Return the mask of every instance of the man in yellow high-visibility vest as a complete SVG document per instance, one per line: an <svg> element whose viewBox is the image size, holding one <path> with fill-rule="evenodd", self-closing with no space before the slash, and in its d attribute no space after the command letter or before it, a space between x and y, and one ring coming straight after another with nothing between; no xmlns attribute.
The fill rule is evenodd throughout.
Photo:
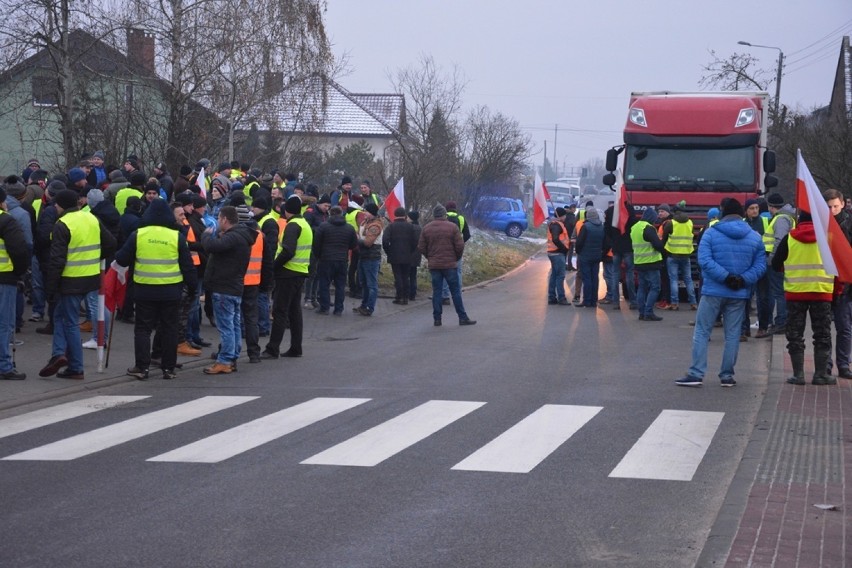
<svg viewBox="0 0 852 568"><path fill-rule="evenodd" d="M17 371L14 360L10 351L10 346L14 340L14 334L16 323L16 301L18 280L26 271L30 263L31 253L22 228L12 216L6 213L6 192L0 187L0 380L22 380L26 378L26 374Z"/></svg>

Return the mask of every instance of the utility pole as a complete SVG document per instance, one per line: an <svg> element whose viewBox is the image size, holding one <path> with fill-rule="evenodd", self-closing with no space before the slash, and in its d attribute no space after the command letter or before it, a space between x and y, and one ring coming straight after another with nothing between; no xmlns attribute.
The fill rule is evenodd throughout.
<svg viewBox="0 0 852 568"><path fill-rule="evenodd" d="M557 153L556 155L557 147L557 140L558 124L555 124L554 131L553 163L553 167L554 173L558 179L559 178L557 163Z"/></svg>
<svg viewBox="0 0 852 568"><path fill-rule="evenodd" d="M544 146L542 172L542 179L543 181L547 181L546 163L547 159L547 150L546 146L547 142L548 141L544 140Z"/></svg>

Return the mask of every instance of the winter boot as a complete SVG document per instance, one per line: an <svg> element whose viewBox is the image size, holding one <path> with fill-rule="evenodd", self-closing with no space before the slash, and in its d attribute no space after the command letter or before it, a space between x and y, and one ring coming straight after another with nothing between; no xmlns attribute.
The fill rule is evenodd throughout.
<svg viewBox="0 0 852 568"><path fill-rule="evenodd" d="M798 353L794 354L790 354L791 361L793 369L793 376L787 379L786 383L797 385L805 385L806 383L804 376L804 353Z"/></svg>
<svg viewBox="0 0 852 568"><path fill-rule="evenodd" d="M830 349L826 350L821 349L819 350L815 350L814 359L815 369L812 384L817 385L836 385L836 378L831 375L827 372L828 362L830 359Z"/></svg>

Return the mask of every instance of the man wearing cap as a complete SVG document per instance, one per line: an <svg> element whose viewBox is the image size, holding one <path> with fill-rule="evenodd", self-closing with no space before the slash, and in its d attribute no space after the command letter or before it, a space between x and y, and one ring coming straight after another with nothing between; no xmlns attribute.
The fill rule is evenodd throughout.
<svg viewBox="0 0 852 568"><path fill-rule="evenodd" d="M796 226L796 216L795 209L778 193L772 193L767 199L768 208L772 216L767 229L763 236L763 242L767 256L766 262L770 264L778 243ZM784 273L773 270L767 270L768 274L770 290L769 313L775 312L775 319L771 329L773 334L784 334L787 321L786 301L784 291Z"/></svg>
<svg viewBox="0 0 852 568"><path fill-rule="evenodd" d="M565 291L566 259L570 244L570 238L566 225L565 227L566 210L558 206L555 210L555 220L548 225L547 246L547 253L551 266L548 281L547 295L549 305L572 305L567 299Z"/></svg>
<svg viewBox="0 0 852 568"><path fill-rule="evenodd" d="M382 235L382 247L387 257L387 262L391 265L394 279L395 295L394 304L408 305L410 296L409 283L410 263L413 252L417 249L418 239L413 225L407 222L406 211L404 207L397 207L393 213L394 218Z"/></svg>
<svg viewBox="0 0 852 568"><path fill-rule="evenodd" d="M291 336L289 349L279 356L286 357L301 357L303 353L302 349L303 329L302 309L300 303L303 282L308 273L314 232L301 215L301 201L298 196L291 196L284 204L284 215L287 221L281 240L280 249L275 258L273 265L276 284L273 303L273 321L268 342L260 357L268 359L278 359L285 329L289 326Z"/></svg>
<svg viewBox="0 0 852 568"><path fill-rule="evenodd" d="M765 255L760 237L743 221L744 211L741 203L734 198L726 198L721 205L721 220L705 232L699 245L698 260L702 275L701 297L696 317L692 346L692 363L686 375L675 381L677 386L701 387L707 368L708 345L715 322L721 315L724 327L724 347L719 376L721 387L735 387L734 370L739 348L741 329L747 299L753 287L766 270Z"/></svg>
<svg viewBox="0 0 852 568"><path fill-rule="evenodd" d="M344 211L347 209L349 202L352 186L352 180L350 176L343 176L339 187L333 191L330 197L331 203L332 206L337 205L341 207Z"/></svg>
<svg viewBox="0 0 852 568"><path fill-rule="evenodd" d="M62 378L80 380L84 379L82 351L78 321L80 305L86 293L100 288L100 260L114 255L116 248L116 240L94 215L78 210L78 193L66 188L58 193L55 200L56 210L59 216L52 229L49 261L45 276L45 290L57 300L54 314L52 355L48 363L39 373L42 377L58 376Z"/></svg>
<svg viewBox="0 0 852 568"><path fill-rule="evenodd" d="M0 187L0 380L22 380L26 378L25 374L17 371L10 350L10 346L14 340L17 314L16 309L18 290L17 282L27 270L30 262L32 245L27 243L24 230L12 216L7 213L7 196L5 190ZM17 177L15 177L15 182L23 187Z"/></svg>
<svg viewBox="0 0 852 568"><path fill-rule="evenodd" d="M382 254L382 239L383 225L382 221L378 216L378 208L374 202L368 202L364 207L365 214L359 228L359 254L358 275L363 295L361 305L353 309L358 314L369 317L374 312L378 295L378 274L380 269Z"/></svg>
<svg viewBox="0 0 852 568"><path fill-rule="evenodd" d="M208 264L205 270L204 286L211 294L216 323L220 336L220 346L213 365L204 369L205 374L217 374L230 373L235 369L241 343L241 325L240 306L242 299L244 277L249 263L251 247L257 235L239 221L238 213L234 206L223 206L219 212L218 219L218 232L214 235L212 229L206 229L202 236L202 244L208 256Z"/></svg>
<svg viewBox="0 0 852 568"><path fill-rule="evenodd" d="M458 281L457 261L462 258L464 250L464 243L461 232L456 225L448 221L446 208L439 203L433 209L433 220L423 227L418 244L418 249L427 259L432 285L432 297L434 326L441 326L443 305L441 294L444 282L448 282L454 307L459 318L459 325L473 325L477 322L469 318L463 304L461 288Z"/></svg>

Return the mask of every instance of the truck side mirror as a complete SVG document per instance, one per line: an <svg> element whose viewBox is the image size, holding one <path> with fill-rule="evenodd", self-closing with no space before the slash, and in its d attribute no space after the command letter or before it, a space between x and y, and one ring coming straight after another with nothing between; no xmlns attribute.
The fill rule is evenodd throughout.
<svg viewBox="0 0 852 568"><path fill-rule="evenodd" d="M778 184L778 180L775 176L771 175L766 175L764 179L764 185L766 189L770 189L776 187Z"/></svg>
<svg viewBox="0 0 852 568"><path fill-rule="evenodd" d="M763 155L763 168L765 173L773 173L776 169L776 157L775 152L770 150L766 150Z"/></svg>
<svg viewBox="0 0 852 568"><path fill-rule="evenodd" d="M610 149L607 151L605 169L609 172L614 172L617 168L617 160L619 152L614 149Z"/></svg>
<svg viewBox="0 0 852 568"><path fill-rule="evenodd" d="M602 181L603 185L612 187L616 182L616 176L612 173L608 173L603 176L603 177Z"/></svg>

